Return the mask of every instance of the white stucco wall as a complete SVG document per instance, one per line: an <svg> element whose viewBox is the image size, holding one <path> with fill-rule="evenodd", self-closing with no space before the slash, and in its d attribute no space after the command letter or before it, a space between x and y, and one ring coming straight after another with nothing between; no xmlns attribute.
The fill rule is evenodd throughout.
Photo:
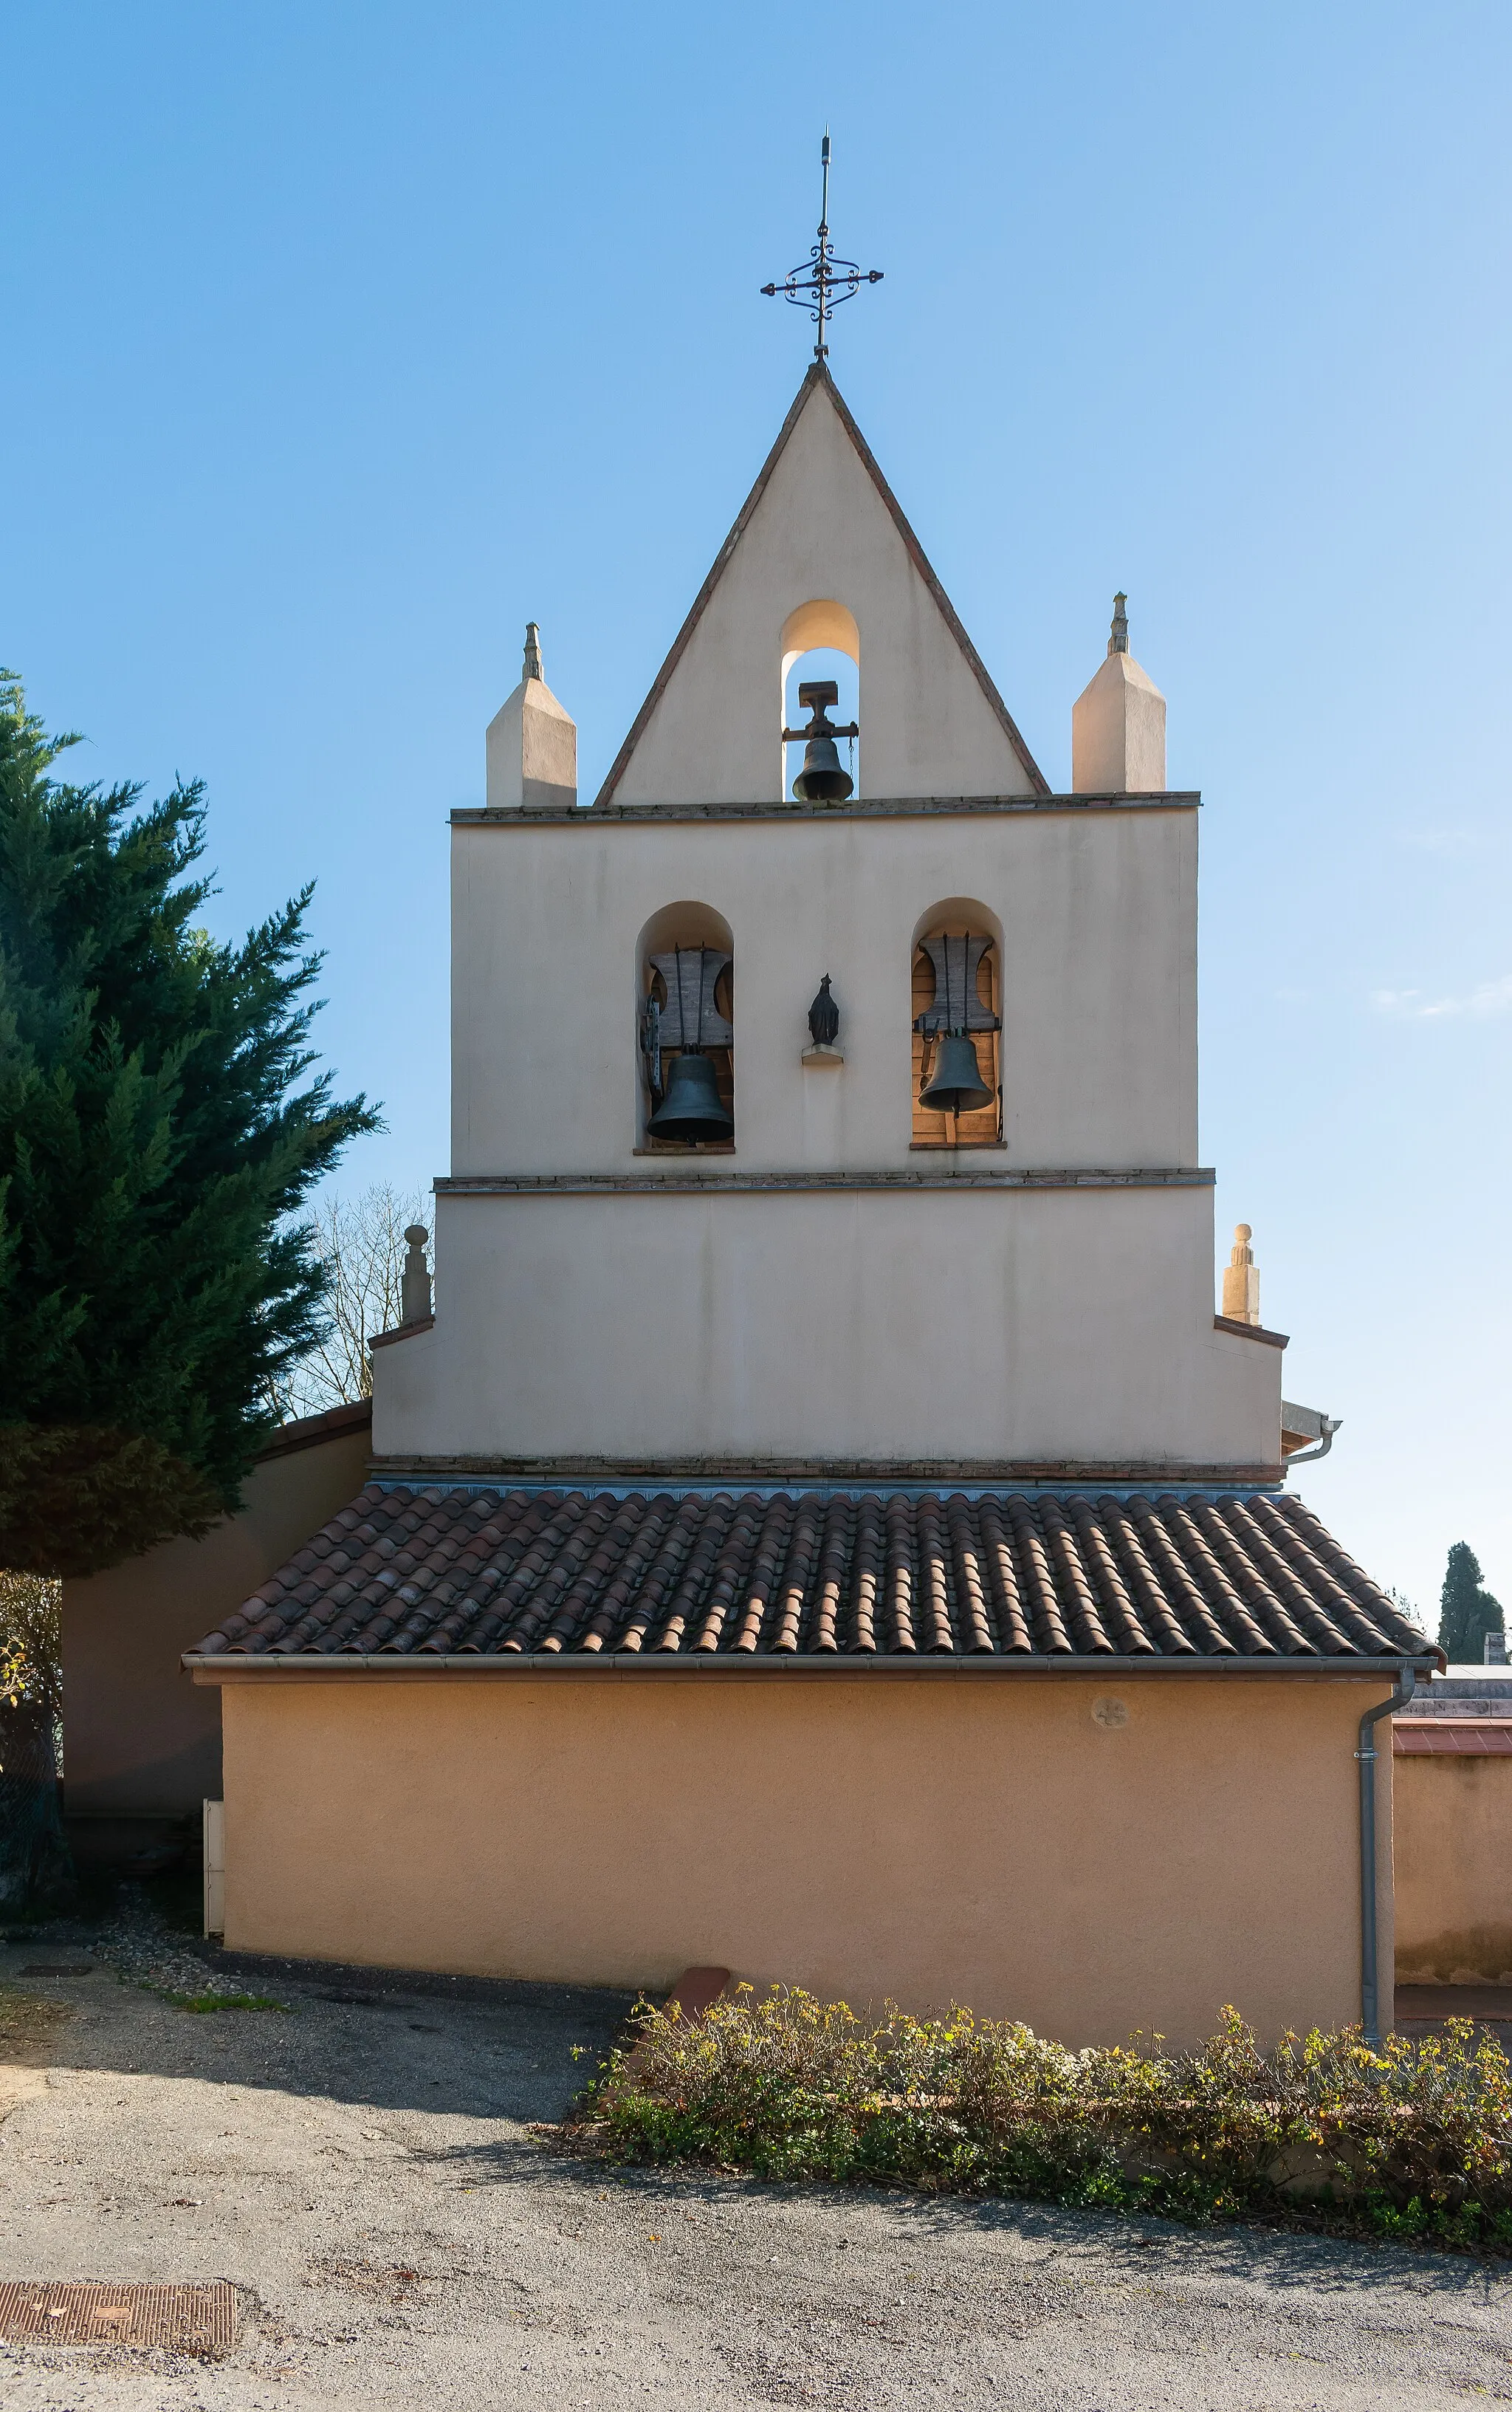
<svg viewBox="0 0 1512 2412"><path fill-rule="evenodd" d="M945 899L974 899L1000 927L1006 1153L968 1160L1019 1169L1191 1167L1196 1160L1196 817L1191 807L1143 807L884 818L773 816L755 821L471 823L453 830L453 1173L629 1171L638 1137L638 937L652 915L680 899L697 900L728 923L734 950L736 1165L740 1170L903 1169L911 1165L911 959L918 920ZM802 1069L808 1007L826 971L841 1008L842 1071Z"/></svg>
<svg viewBox="0 0 1512 2412"><path fill-rule="evenodd" d="M785 1458L1274 1464L1279 1455L1281 1351L1212 1329L1211 1189L798 1191L697 1194L444 1194L437 1199L438 1313L433 1330L376 1353L374 1445L376 1455Z"/></svg>
<svg viewBox="0 0 1512 2412"><path fill-rule="evenodd" d="M374 1448L380 1457L822 1458L1269 1465L1279 1457L1280 1352L1213 1331L1211 1190L1201 1186L883 1189L868 1181L1068 1171L1166 1174L1196 1165L1196 809L1166 803L1127 808L711 819L459 821L454 830L454 1178L657 1182L671 1193L444 1192L437 1201L435 1329L377 1355ZM641 934L680 899L727 928L734 954L735 1151L696 1157L638 1155L643 1108L637 1042ZM912 1151L911 964L916 933L953 899L948 919L998 930L1006 1146L950 1155ZM805 1069L806 1011L825 971L841 1007L842 1068ZM819 1175L855 1179L851 1189L729 1187ZM689 1192L689 1175L725 1194Z"/></svg>
<svg viewBox="0 0 1512 2412"><path fill-rule="evenodd" d="M1028 794L1034 783L912 558L896 524L821 383L813 386L800 417L615 790L616 803L778 802L782 794L782 660L784 622L805 602L829 598L846 607L859 631L860 757L867 794L877 795Z"/></svg>

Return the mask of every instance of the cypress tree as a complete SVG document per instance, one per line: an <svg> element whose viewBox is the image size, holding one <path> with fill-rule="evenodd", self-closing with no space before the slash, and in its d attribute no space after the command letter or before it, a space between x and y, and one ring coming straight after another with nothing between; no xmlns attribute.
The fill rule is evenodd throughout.
<svg viewBox="0 0 1512 2412"><path fill-rule="evenodd" d="M1461 1541L1450 1547L1442 1594L1439 1644L1451 1664L1482 1663L1484 1653L1485 1634L1505 1629L1502 1605L1482 1587L1482 1568L1469 1545Z"/></svg>
<svg viewBox="0 0 1512 2412"><path fill-rule="evenodd" d="M239 1502L239 1484L277 1414L270 1405L279 1375L319 1333L324 1276L296 1210L353 1136L377 1126L362 1097L336 1103L308 1043L319 957L306 948L307 887L236 946L216 944L196 921L211 883L190 874L205 847L202 784L183 784L144 808L139 785L73 786L50 775L74 737L48 735L11 675L0 672L0 1566L55 1574L89 1573L174 1534L195 1534Z"/></svg>

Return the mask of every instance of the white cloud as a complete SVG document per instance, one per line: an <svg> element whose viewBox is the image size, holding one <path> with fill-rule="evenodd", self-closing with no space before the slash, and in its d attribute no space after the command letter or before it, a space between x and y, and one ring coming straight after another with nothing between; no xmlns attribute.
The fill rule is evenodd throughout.
<svg viewBox="0 0 1512 2412"><path fill-rule="evenodd" d="M1399 1018L1431 1021L1456 1018L1481 1020L1512 1012L1512 973L1479 983L1465 994L1429 998L1419 989L1380 990L1372 993L1371 1003L1379 1011Z"/></svg>

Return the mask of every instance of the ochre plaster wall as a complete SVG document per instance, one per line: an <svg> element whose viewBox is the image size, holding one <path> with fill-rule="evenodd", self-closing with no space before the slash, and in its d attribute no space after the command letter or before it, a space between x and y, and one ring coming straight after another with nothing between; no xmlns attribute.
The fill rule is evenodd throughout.
<svg viewBox="0 0 1512 2412"><path fill-rule="evenodd" d="M362 1487L371 1443L366 1422L316 1444L258 1462L243 1486L244 1509L198 1541L175 1540L98 1576L64 1584L63 1640L66 1799L69 1816L183 1817L221 1790L220 1704L214 1692L196 1688L180 1666L180 1658Z"/></svg>
<svg viewBox="0 0 1512 2412"><path fill-rule="evenodd" d="M1436 1754L1401 1756L1394 1760L1397 1810L1395 1876L1399 1982L1512 1983L1512 1758Z"/></svg>
<svg viewBox="0 0 1512 2412"><path fill-rule="evenodd" d="M232 1948L373 1964L664 1989L687 1963L720 1963L759 1985L785 1979L853 2002L1013 2015L1073 2044L1117 2041L1142 2025L1189 2044L1233 2001L1265 2033L1358 2016L1357 1719L1386 1684L1336 1681L823 1679L287 1679L226 1684L227 1941ZM1126 1725L1100 1725L1094 1705L1112 1695L1127 1705ZM1389 1764L1383 1757L1382 1864L1389 1869ZM1383 1976L1390 2000L1389 1885L1383 1886Z"/></svg>

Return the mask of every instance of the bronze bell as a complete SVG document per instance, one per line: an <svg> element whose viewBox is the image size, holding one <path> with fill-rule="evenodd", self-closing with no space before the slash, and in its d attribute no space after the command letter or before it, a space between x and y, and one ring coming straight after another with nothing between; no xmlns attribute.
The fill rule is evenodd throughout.
<svg viewBox="0 0 1512 2412"><path fill-rule="evenodd" d="M852 794L854 782L841 763L835 740L840 735L854 736L858 731L855 724L838 727L829 721L826 706L838 702L838 684L830 681L801 683L799 691L800 708L813 713L807 729L796 732L785 731L786 738L800 735L806 739L803 768L794 782L794 799L804 802L835 802L845 801Z"/></svg>
<svg viewBox="0 0 1512 2412"><path fill-rule="evenodd" d="M961 1113L991 1104L992 1092L983 1084L974 1041L964 1033L952 1033L940 1038L932 1077L920 1097L921 1105L931 1110Z"/></svg>
<svg viewBox="0 0 1512 2412"><path fill-rule="evenodd" d="M648 1133L654 1138L684 1141L728 1141L734 1135L733 1119L719 1095L715 1066L706 1054L683 1052L671 1058L664 1101L647 1124Z"/></svg>

